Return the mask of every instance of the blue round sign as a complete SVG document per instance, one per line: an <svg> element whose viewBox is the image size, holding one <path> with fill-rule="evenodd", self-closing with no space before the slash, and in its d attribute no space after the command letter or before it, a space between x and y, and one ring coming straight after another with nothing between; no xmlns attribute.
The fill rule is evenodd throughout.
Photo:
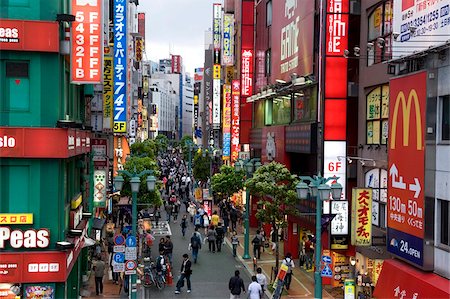
<svg viewBox="0 0 450 299"><path fill-rule="evenodd" d="M124 253L115 253L113 257L114 261L117 263L124 263L125 259L125 257Z"/></svg>
<svg viewBox="0 0 450 299"><path fill-rule="evenodd" d="M123 245L125 241L125 239L123 235L119 234L120 235L116 235L114 239L115 246L116 245Z"/></svg>
<svg viewBox="0 0 450 299"><path fill-rule="evenodd" d="M126 239L126 246L129 247L136 247L137 245L136 237L134 236L128 236Z"/></svg>

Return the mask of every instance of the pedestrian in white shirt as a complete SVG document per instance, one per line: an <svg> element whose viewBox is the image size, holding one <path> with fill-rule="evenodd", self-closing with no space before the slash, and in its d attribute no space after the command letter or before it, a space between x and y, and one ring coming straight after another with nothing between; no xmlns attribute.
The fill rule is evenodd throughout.
<svg viewBox="0 0 450 299"><path fill-rule="evenodd" d="M251 299L261 299L263 294L261 286L257 281L257 277L256 276L252 276L252 284L251 282L248 288L248 298Z"/></svg>
<svg viewBox="0 0 450 299"><path fill-rule="evenodd" d="M257 281L261 286L263 293L266 290L267 286L267 279L265 275L261 273L263 272L262 271L261 267L258 267L256 271L257 273L256 275Z"/></svg>

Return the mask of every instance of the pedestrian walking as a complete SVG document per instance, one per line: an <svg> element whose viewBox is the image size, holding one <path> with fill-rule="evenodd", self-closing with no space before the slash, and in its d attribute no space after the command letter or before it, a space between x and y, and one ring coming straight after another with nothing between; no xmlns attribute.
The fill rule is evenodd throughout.
<svg viewBox="0 0 450 299"><path fill-rule="evenodd" d="M229 217L231 221L231 230L234 231L236 230L236 227L238 219L238 214L236 208L232 207L230 213L229 212Z"/></svg>
<svg viewBox="0 0 450 299"><path fill-rule="evenodd" d="M202 217L203 219L203 226L205 230L205 236L207 233L208 229L210 225L210 222L209 217L207 213L208 212L205 212Z"/></svg>
<svg viewBox="0 0 450 299"><path fill-rule="evenodd" d="M103 260L102 261L99 254L97 257L97 259L93 267L93 269L95 276L95 280L96 294L98 297L98 295L103 293L103 280L105 269L105 264Z"/></svg>
<svg viewBox="0 0 450 299"><path fill-rule="evenodd" d="M218 225L215 230L217 235L216 239L216 243L217 251L220 252L221 252L221 249L225 234L225 231L223 225L222 227L222 223L219 222Z"/></svg>
<svg viewBox="0 0 450 299"><path fill-rule="evenodd" d="M251 278L252 280L248 288L248 299L261 299L263 294L261 285L257 282L257 278L254 274Z"/></svg>
<svg viewBox="0 0 450 299"><path fill-rule="evenodd" d="M240 298L241 292L246 293L245 288L243 280L240 277L240 271L238 270L236 270L234 276L230 278L229 282L230 298L231 299L236 299Z"/></svg>
<svg viewBox="0 0 450 299"><path fill-rule="evenodd" d="M255 258L260 259L261 251L261 247L263 244L262 237L260 233L260 230L258 230L257 229L256 234L252 241L253 249L253 254Z"/></svg>
<svg viewBox="0 0 450 299"><path fill-rule="evenodd" d="M181 289L184 285L184 280L186 279L187 288L187 292L190 293L191 291L191 284L190 277L192 273L191 266L191 262L189 259L189 257L187 253L183 254L183 261L182 263L180 276L177 282L176 287L175 294L180 294Z"/></svg>
<svg viewBox="0 0 450 299"><path fill-rule="evenodd" d="M167 203L165 207L166 215L166 221L170 223L171 219L172 209L172 205L169 203Z"/></svg>
<svg viewBox="0 0 450 299"><path fill-rule="evenodd" d="M183 215L182 219L180 224L183 237L185 237L185 235L187 227L187 215Z"/></svg>
<svg viewBox="0 0 450 299"><path fill-rule="evenodd" d="M158 252L164 252L165 250L165 238L161 238L159 243L158 246Z"/></svg>
<svg viewBox="0 0 450 299"><path fill-rule="evenodd" d="M238 239L236 231L233 231L233 236L232 234L231 241L232 247L233 257L236 257L237 246L239 245L239 239Z"/></svg>
<svg viewBox="0 0 450 299"><path fill-rule="evenodd" d="M305 267L308 272L312 271L312 263L314 251L312 244L310 240L307 236L303 236L304 247L305 257L306 258L305 263Z"/></svg>
<svg viewBox="0 0 450 299"><path fill-rule="evenodd" d="M287 270L284 282L287 291L288 290L289 290L292 278L292 270L295 266L294 262L292 258L291 253L287 252L289 253L286 253L285 257L282 262L282 264L286 265L288 268L288 270Z"/></svg>
<svg viewBox="0 0 450 299"><path fill-rule="evenodd" d="M164 252L168 259L168 261L172 266L172 260L173 248L173 244L169 235L168 236L167 234L166 239L164 246Z"/></svg>
<svg viewBox="0 0 450 299"><path fill-rule="evenodd" d="M211 217L211 224L216 227L218 226L220 218L218 214L217 215L217 211L214 211L212 216Z"/></svg>
<svg viewBox="0 0 450 299"><path fill-rule="evenodd" d="M198 255L198 253L201 248L201 243L202 245L200 233L199 234L196 227L196 231L193 234L190 241L189 248L192 252L192 257L194 261L194 263L197 263Z"/></svg>
<svg viewBox="0 0 450 299"><path fill-rule="evenodd" d="M271 227L270 237L271 241L271 250L270 254L273 254L275 252L277 244L276 245L276 240L277 236L273 227Z"/></svg>
<svg viewBox="0 0 450 299"><path fill-rule="evenodd" d="M267 278L262 272L262 268L260 267L257 268L257 273L256 275L257 281L261 286L263 293L267 288Z"/></svg>
<svg viewBox="0 0 450 299"><path fill-rule="evenodd" d="M179 211L181 203L180 205L180 203L178 199L172 206L172 213L174 221L175 224L177 221Z"/></svg>
<svg viewBox="0 0 450 299"><path fill-rule="evenodd" d="M211 225L208 230L207 233L207 238L209 245L209 251L215 253L216 251L215 245L217 237L217 235L216 231L215 231L213 226Z"/></svg>
<svg viewBox="0 0 450 299"><path fill-rule="evenodd" d="M196 207L194 203L192 201L190 204L189 202L188 212L190 216L190 220L193 224L194 220L194 217L196 213Z"/></svg>
<svg viewBox="0 0 450 299"><path fill-rule="evenodd" d="M196 228L200 228L202 225L202 219L203 219L199 211L198 210L194 217L194 224Z"/></svg>

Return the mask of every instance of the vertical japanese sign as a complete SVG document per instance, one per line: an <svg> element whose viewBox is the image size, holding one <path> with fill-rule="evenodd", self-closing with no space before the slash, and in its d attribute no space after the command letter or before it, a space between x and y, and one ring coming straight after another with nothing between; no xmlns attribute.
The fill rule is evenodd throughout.
<svg viewBox="0 0 450 299"><path fill-rule="evenodd" d="M231 163L237 161L240 150L239 131L240 133L240 84L239 80L232 80L232 104L231 131Z"/></svg>
<svg viewBox="0 0 450 299"><path fill-rule="evenodd" d="M331 174L341 177L338 181L343 187L343 197L346 198L346 164L339 161L338 156L346 156L346 129L347 93L347 59L343 57L344 50L348 48L348 24L349 0L327 0L326 15L326 40L325 76L324 78L326 83L324 93L325 97L324 106L324 152L326 156L324 166L324 174L327 176ZM339 150L329 147L333 144L339 144Z"/></svg>
<svg viewBox="0 0 450 299"><path fill-rule="evenodd" d="M220 114L221 108L220 110L221 102L220 104L221 96L221 90L220 79L213 79L213 101L212 105L213 111L213 116L212 120L213 124L217 127L220 126L221 112Z"/></svg>
<svg viewBox="0 0 450 299"><path fill-rule="evenodd" d="M368 188L354 188L352 191L352 244L359 246L371 246L372 234L372 189Z"/></svg>
<svg viewBox="0 0 450 299"><path fill-rule="evenodd" d="M194 99L193 97L194 111L193 119L194 125L194 131L196 131L197 130L199 126L198 122L199 114L199 93L200 95L201 82L195 82L194 85ZM199 137L201 136L196 136Z"/></svg>
<svg viewBox="0 0 450 299"><path fill-rule="evenodd" d="M172 55L171 60L171 70L174 75L176 73L179 74L181 73L181 69L182 65L181 64L181 56L179 55Z"/></svg>
<svg viewBox="0 0 450 299"><path fill-rule="evenodd" d="M212 121L214 129L220 128L221 113L220 109L221 103L221 86L220 79L221 75L220 64L221 40L221 22L222 8L221 4L215 3L213 5L213 64L213 90L212 113Z"/></svg>
<svg viewBox="0 0 450 299"><path fill-rule="evenodd" d="M127 133L127 89L126 85L127 79L127 39L126 34L127 18L127 2L122 0L114 0L114 133Z"/></svg>
<svg viewBox="0 0 450 299"><path fill-rule="evenodd" d="M251 96L253 91L253 68L252 70L253 62L253 50L243 50L241 56L241 95L244 96Z"/></svg>
<svg viewBox="0 0 450 299"><path fill-rule="evenodd" d="M217 3L213 3L213 46L214 50L213 55L213 64L220 64L221 55L221 22L222 8L221 4Z"/></svg>
<svg viewBox="0 0 450 299"><path fill-rule="evenodd" d="M425 184L424 178L425 172L425 154L424 150L425 138L426 84L427 76L425 71L414 74L390 80L390 100L389 107L390 111L388 156L389 173L388 184L388 213L387 217L388 235L388 251L420 266L423 266L423 242L425 226L424 213L424 193L422 189Z"/></svg>
<svg viewBox="0 0 450 299"><path fill-rule="evenodd" d="M232 97L231 90L231 86L224 83L223 88L223 125L222 129L223 133L223 159L226 160L230 159L230 152L231 132L231 106L232 102L231 95Z"/></svg>
<svg viewBox="0 0 450 299"><path fill-rule="evenodd" d="M222 51L222 65L226 66L230 66L234 65L234 18L233 14L224 14L223 18Z"/></svg>
<svg viewBox="0 0 450 299"><path fill-rule="evenodd" d="M105 55L104 60L103 86L103 131L108 131L112 130L113 124L113 83L114 85L113 76L113 57Z"/></svg>
<svg viewBox="0 0 450 299"><path fill-rule="evenodd" d="M94 205L98 207L105 207L106 202L107 180L107 170L105 169L97 169L95 170L94 171Z"/></svg>
<svg viewBox="0 0 450 299"><path fill-rule="evenodd" d="M101 83L102 79L103 45L102 20L102 6L103 1L91 0L72 0L72 14L75 15L75 20L72 24L72 31L73 35L72 39L71 64L71 81L75 83Z"/></svg>

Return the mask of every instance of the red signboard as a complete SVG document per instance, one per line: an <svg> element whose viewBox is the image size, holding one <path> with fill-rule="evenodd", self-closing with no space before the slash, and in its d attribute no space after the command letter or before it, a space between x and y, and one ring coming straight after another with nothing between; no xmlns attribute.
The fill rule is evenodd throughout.
<svg viewBox="0 0 450 299"><path fill-rule="evenodd" d="M294 72L301 76L313 73L313 45L314 37L313 33L314 27L314 1L285 1L285 3L273 4L273 15L271 43L272 71L272 84L277 79L288 81L292 80L290 76Z"/></svg>
<svg viewBox="0 0 450 299"><path fill-rule="evenodd" d="M388 191L388 227L417 237L422 239L424 235L424 186L425 160L424 143L426 100L426 71L390 80L390 101L389 106L390 112L388 158L389 168Z"/></svg>
<svg viewBox="0 0 450 299"><path fill-rule="evenodd" d="M30 128L8 127L0 127L0 158L4 157L13 158L65 158L89 152L90 148L91 132L72 129L52 128Z"/></svg>
<svg viewBox="0 0 450 299"><path fill-rule="evenodd" d="M241 57L241 95L244 96L251 96L253 91L253 50L242 50Z"/></svg>
<svg viewBox="0 0 450 299"><path fill-rule="evenodd" d="M34 51L51 52L59 52L59 24L56 22L36 21L12 20L0 19L0 50Z"/></svg>
<svg viewBox="0 0 450 299"><path fill-rule="evenodd" d="M182 68L181 61L181 56L179 55L172 55L172 61L171 65L172 69L171 69L174 74L176 73L179 74L181 73L181 66Z"/></svg>
<svg viewBox="0 0 450 299"><path fill-rule="evenodd" d="M141 12L139 13L138 14L138 32L145 40L145 13Z"/></svg>
<svg viewBox="0 0 450 299"><path fill-rule="evenodd" d="M346 117L347 99L327 99L325 102L325 109L324 113L326 121L324 125L324 136L325 140L330 141L336 140L337 141L342 140L346 140Z"/></svg>
<svg viewBox="0 0 450 299"><path fill-rule="evenodd" d="M71 63L71 81L79 83L102 83L103 40L102 6L103 1L72 1L72 15L75 15L75 20L72 24L72 40Z"/></svg>
<svg viewBox="0 0 450 299"><path fill-rule="evenodd" d="M231 162L237 161L240 150L240 143L239 139L240 131L240 84L239 80L232 80L232 109L231 132Z"/></svg>

